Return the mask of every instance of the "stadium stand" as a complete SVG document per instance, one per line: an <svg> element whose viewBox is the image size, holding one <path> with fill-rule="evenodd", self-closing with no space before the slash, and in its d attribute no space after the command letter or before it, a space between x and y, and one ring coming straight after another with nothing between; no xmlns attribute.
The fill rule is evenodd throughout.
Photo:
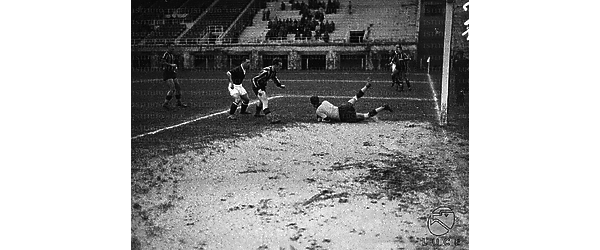
<svg viewBox="0 0 600 250"><path fill-rule="evenodd" d="M185 17L185 22L188 23L193 23L201 14L205 12L208 7L216 1L212 0L205 0L199 1L189 0L181 6L181 7L178 11L178 13L185 13L189 14Z"/></svg>
<svg viewBox="0 0 600 250"><path fill-rule="evenodd" d="M140 0L132 1L132 44L162 44L166 41L173 41L181 35L185 30L191 26L198 16L206 10L214 1L174 0L166 1L162 0L146 1Z"/></svg>
<svg viewBox="0 0 600 250"><path fill-rule="evenodd" d="M215 43L217 38L232 24L245 8L252 0L218 0L212 7L208 9L206 13L182 36L183 40L179 40L185 44L201 43L201 39L206 40L210 43Z"/></svg>
<svg viewBox="0 0 600 250"><path fill-rule="evenodd" d="M375 41L396 41L400 40L408 42L416 42L417 38L418 8L418 0L354 0L352 3L352 14L348 14L348 1L341 2L340 11L336 14L327 15L327 18L335 22L337 31L332 34L331 39L335 41L349 41L351 31L364 31L368 25L373 24L371 36L371 39ZM364 22L369 19L369 23Z"/></svg>
<svg viewBox="0 0 600 250"><path fill-rule="evenodd" d="M333 13L325 13L324 18L324 22L331 22L335 23L335 30L329 34L331 42L351 42L352 31L359 31L364 32L370 24L373 24L369 39L371 41L395 41L416 42L418 31L418 0L354 0L352 3L352 14L348 13L348 1L341 1L339 9ZM263 9L253 20L254 25L247 28L242 33L239 38L241 42L264 42L269 35L269 20L262 20L262 14L265 10ZM267 7L270 11L270 20L300 20L302 17L297 9L292 10L291 5L286 0L285 5L285 10L281 10L281 2L271 2L267 3ZM280 42L297 41L294 34L288 33L285 39L268 39ZM357 42L362 42L362 33L359 33L360 38ZM312 42L316 31L312 30ZM369 23L364 22L369 19ZM278 33L273 36L278 37Z"/></svg>

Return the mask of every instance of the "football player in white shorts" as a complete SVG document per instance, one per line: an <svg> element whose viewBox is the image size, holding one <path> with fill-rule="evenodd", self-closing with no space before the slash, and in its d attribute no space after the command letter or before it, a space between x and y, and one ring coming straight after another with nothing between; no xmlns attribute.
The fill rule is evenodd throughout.
<svg viewBox="0 0 600 250"><path fill-rule="evenodd" d="M233 103L231 105L228 118L233 120L236 119L235 114L237 107L241 105L240 114L251 114L250 112L246 112L249 104L249 98L246 90L242 85L247 69L249 69L250 61L248 58L244 58L240 65L227 72L229 83L228 89L230 94L234 99Z"/></svg>

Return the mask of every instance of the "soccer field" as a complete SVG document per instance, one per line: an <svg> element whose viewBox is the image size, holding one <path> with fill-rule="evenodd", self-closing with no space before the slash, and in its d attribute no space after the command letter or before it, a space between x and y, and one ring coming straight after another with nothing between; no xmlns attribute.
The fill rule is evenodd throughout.
<svg viewBox="0 0 600 250"><path fill-rule="evenodd" d="M179 74L183 100L189 107L166 110L161 107L167 88L160 78L161 72L132 73L132 148L132 244L143 249L366 249L415 248L430 236L427 227L427 214L437 206L450 206L456 215L456 226L447 236L459 242L459 249L468 249L468 114L466 107L449 106L449 126L439 127L440 77L423 73L411 73L412 91L397 92L391 85L388 72L282 71L277 75L287 89L278 89L270 82L267 87L270 108L284 122L270 125L265 118L256 118L251 115L238 115L238 120L227 120L227 111L232 100L227 90L227 81L224 72L183 72ZM309 97L314 94L338 106L356 94L368 77L373 80L373 85L355 105L357 112L366 112L388 103L394 110L393 114L382 110L375 120L349 124L326 124L317 122ZM243 84L252 102L257 99L251 91L249 79L259 72L250 69ZM254 105L250 105L249 111L254 113Z"/></svg>
<svg viewBox="0 0 600 250"><path fill-rule="evenodd" d="M280 89L271 84L266 89L271 98L270 107L285 122L281 125L268 125L268 128L315 121L313 108L308 101L309 96L318 95L338 106L356 94L357 90L364 86L367 76L373 80L373 86L356 105L357 112L367 112L373 108L389 103L396 112L392 113L383 112L378 115L382 120L397 121L423 121L435 123L438 118L435 95L438 101L441 87L438 80L430 79L423 73L414 73L409 76L413 85L413 91L398 92L390 85L389 74L385 72L307 72L290 72L283 71L278 74L279 79L286 85L287 89ZM251 116L242 116L236 121L225 120L226 115L222 112L227 110L232 100L227 91L227 82L224 73L218 72L199 73L189 72L180 75L179 80L182 86L183 100L191 106L185 109L164 110L161 105L168 89L160 78L160 71L144 74L135 74L132 83L132 124L131 128L132 138L144 137L146 133L162 130L154 135L154 139L170 138L177 141L192 137L203 141L217 137L249 132L258 129L264 129L267 124L263 119L256 119ZM244 85L253 101L258 99L251 91L249 79L258 72L250 71ZM198 119L202 122L193 122L170 129L160 130ZM253 112L253 104L248 109Z"/></svg>

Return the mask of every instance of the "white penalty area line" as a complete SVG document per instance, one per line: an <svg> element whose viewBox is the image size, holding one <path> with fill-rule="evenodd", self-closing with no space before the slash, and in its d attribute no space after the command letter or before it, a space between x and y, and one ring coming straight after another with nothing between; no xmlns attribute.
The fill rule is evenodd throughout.
<svg viewBox="0 0 600 250"><path fill-rule="evenodd" d="M212 117L223 114L224 114L230 111L229 110L226 110L204 116L191 120L187 121L174 125L163 128L153 131L138 135L131 138L132 140L149 135L152 135L158 133L162 131L171 129L185 125L194 122ZM268 100L275 99L283 97L284 96L273 96L268 98ZM259 101L257 100L253 101L248 104L255 104Z"/></svg>

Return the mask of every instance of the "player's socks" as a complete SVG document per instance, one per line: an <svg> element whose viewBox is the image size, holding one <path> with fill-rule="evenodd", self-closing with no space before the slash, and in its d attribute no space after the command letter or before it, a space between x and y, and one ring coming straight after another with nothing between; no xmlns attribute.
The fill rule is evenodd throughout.
<svg viewBox="0 0 600 250"><path fill-rule="evenodd" d="M260 113L262 109L262 106L258 106L257 104L256 109L256 111L254 115L256 117L261 117L264 115L260 114Z"/></svg>
<svg viewBox="0 0 600 250"><path fill-rule="evenodd" d="M163 101L162 107L166 108L170 107L168 106L170 101L172 98L172 96L168 95L167 95L164 102Z"/></svg>
<svg viewBox="0 0 600 250"><path fill-rule="evenodd" d="M181 95L179 94L175 96L177 101L177 106L181 107L186 108L189 106L187 105L182 103L181 100Z"/></svg>
<svg viewBox="0 0 600 250"><path fill-rule="evenodd" d="M393 112L393 109L387 104L385 105L377 108L373 110L368 113L368 117L372 117L376 115L383 110L386 110L390 112Z"/></svg>
<svg viewBox="0 0 600 250"><path fill-rule="evenodd" d="M378 111L375 109L373 110L371 110L368 114L369 117L373 117L373 116L377 115Z"/></svg>
<svg viewBox="0 0 600 250"><path fill-rule="evenodd" d="M229 114L232 115L234 114L237 108L237 105L234 103L232 103L230 107L230 109Z"/></svg>
<svg viewBox="0 0 600 250"><path fill-rule="evenodd" d="M357 99L362 97L363 95L364 97L365 92L364 92L366 89L366 87L363 87L363 89L359 90L357 94L356 93L356 97Z"/></svg>
<svg viewBox="0 0 600 250"><path fill-rule="evenodd" d="M272 112L270 110L269 108L265 108L263 111L264 114L267 115Z"/></svg>
<svg viewBox="0 0 600 250"><path fill-rule="evenodd" d="M242 103L240 111L241 114L249 114L251 113L247 112L248 104L246 104Z"/></svg>
<svg viewBox="0 0 600 250"><path fill-rule="evenodd" d="M256 108L256 110L255 115L261 114L260 113L262 109L262 106L257 105Z"/></svg>

